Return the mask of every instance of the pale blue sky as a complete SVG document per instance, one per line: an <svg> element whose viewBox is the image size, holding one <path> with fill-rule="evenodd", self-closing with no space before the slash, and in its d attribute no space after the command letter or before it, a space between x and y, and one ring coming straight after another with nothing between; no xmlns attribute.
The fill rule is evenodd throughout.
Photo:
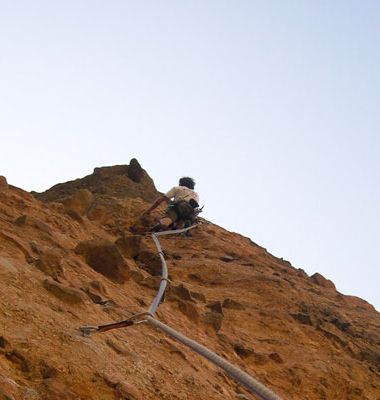
<svg viewBox="0 0 380 400"><path fill-rule="evenodd" d="M317 271L334 281L339 291L364 298L380 309L379 271L380 225L380 114L378 109L380 97L380 1L293 1L287 0L269 1L152 1L0 1L0 131L1 145L0 174L5 175L10 183L28 190L42 191L56 183L78 178L91 173L94 167L127 163L135 156L153 178L159 190L166 191L183 175L193 175L205 207L204 216L219 225L247 236L273 253L312 274Z"/></svg>

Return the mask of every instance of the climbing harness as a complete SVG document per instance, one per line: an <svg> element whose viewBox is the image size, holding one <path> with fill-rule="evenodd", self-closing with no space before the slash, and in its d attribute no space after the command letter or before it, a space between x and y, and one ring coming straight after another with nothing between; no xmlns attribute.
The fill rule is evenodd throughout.
<svg viewBox="0 0 380 400"><path fill-rule="evenodd" d="M199 223L199 215L203 210L204 206L200 207L198 203L194 200L190 198L190 201L182 200L172 201L170 202L166 211L167 216L173 219L173 227L171 226L172 230L190 227Z"/></svg>
<svg viewBox="0 0 380 400"><path fill-rule="evenodd" d="M98 326L83 326L79 328L84 336L88 336L96 332L100 333L113 329L121 328L143 323L148 323L163 331L174 339L187 346L210 361L224 370L227 374L240 383L263 400L282 400L278 395L251 376L204 346L189 338L165 324L155 318L156 311L162 300L168 281L168 270L165 258L158 237L161 236L184 233L198 226L198 223L187 228L153 233L152 238L156 246L162 265L162 272L160 284L157 294L147 312L137 314L125 320L119 322Z"/></svg>

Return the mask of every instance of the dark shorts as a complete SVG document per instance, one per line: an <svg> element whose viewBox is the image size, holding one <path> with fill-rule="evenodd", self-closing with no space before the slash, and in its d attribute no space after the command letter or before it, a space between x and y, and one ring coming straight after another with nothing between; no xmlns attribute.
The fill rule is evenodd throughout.
<svg viewBox="0 0 380 400"><path fill-rule="evenodd" d="M166 212L166 215L174 222L175 222L179 220L184 220L191 219L194 215L194 208L186 201L181 201L170 204Z"/></svg>

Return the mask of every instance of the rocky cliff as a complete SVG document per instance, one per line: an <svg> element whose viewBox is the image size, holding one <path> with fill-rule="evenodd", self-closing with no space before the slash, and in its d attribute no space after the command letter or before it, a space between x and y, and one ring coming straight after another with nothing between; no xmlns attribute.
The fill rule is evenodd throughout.
<svg viewBox="0 0 380 400"><path fill-rule="evenodd" d="M0 398L10 400L61 399L65 400L166 399L252 399L256 398L215 366L150 326L143 324L84 337L78 329L81 325L97 325L118 321L146 310L156 293L161 265L151 237L131 234L131 227L141 223L138 216L158 194L152 181L135 159L129 165L98 168L90 176L54 186L44 193L29 193L8 184L5 178L0 178ZM169 267L170 283L164 302L160 305L157 318L206 346L257 378L284 398L290 400L380 400L380 314L364 300L337 292L332 282L317 274L310 277L302 270L275 256L248 239L204 220L201 226L193 230L192 236L165 237L161 241Z"/></svg>

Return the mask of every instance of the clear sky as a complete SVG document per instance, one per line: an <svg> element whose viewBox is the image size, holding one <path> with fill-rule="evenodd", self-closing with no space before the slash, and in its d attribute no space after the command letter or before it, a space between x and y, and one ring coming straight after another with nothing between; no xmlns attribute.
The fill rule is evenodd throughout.
<svg viewBox="0 0 380 400"><path fill-rule="evenodd" d="M9 183L30 190L42 191L55 184L90 174L95 167L127 163L135 156L152 177L160 191L167 191L183 175L194 176L205 209L204 217L228 229L244 234L276 255L311 273L319 272L333 281L342 293L360 296L380 308L380 263L378 253L380 246L380 2L340 0L246 0L169 0L111 1L88 0L0 1L0 175L5 175Z"/></svg>

